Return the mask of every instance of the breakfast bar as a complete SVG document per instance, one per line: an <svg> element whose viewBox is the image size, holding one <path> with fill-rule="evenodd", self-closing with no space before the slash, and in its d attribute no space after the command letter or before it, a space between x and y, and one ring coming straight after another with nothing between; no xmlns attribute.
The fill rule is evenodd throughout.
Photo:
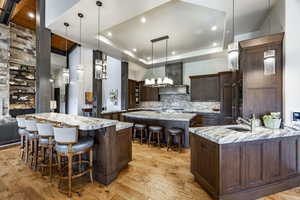
<svg viewBox="0 0 300 200"><path fill-rule="evenodd" d="M84 135L88 135L94 137L94 149L93 147L94 155L94 177L96 181L105 185L109 185L128 164L132 159L132 147L131 140L132 124L130 123L119 122L114 120L110 120L98 118L86 117L68 114L52 113L42 113L40 114L30 114L25 116L28 118L35 118L35 119L64 124L70 126L74 126L78 127L79 133L79 137Z"/></svg>

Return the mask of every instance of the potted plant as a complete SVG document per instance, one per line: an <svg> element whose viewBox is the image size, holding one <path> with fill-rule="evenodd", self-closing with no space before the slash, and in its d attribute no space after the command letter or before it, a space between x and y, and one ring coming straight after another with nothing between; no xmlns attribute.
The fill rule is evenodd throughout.
<svg viewBox="0 0 300 200"><path fill-rule="evenodd" d="M264 115L263 117L263 121L266 128L277 129L279 129L281 124L281 120L282 121L280 117L280 113L272 113L268 115Z"/></svg>

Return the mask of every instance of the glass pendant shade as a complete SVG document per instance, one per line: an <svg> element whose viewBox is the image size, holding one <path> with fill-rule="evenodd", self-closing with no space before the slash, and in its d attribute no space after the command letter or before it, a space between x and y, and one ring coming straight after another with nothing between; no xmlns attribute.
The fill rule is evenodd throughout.
<svg viewBox="0 0 300 200"><path fill-rule="evenodd" d="M264 52L264 75L272 75L276 74L276 63L275 54L276 54L275 50L269 50Z"/></svg>
<svg viewBox="0 0 300 200"><path fill-rule="evenodd" d="M103 69L102 65L102 61L100 59L96 59L95 62L95 79L99 80L101 79L103 75L102 71Z"/></svg>
<svg viewBox="0 0 300 200"><path fill-rule="evenodd" d="M65 68L64 70L63 68L63 80L64 84L69 84L70 80L69 69Z"/></svg>
<svg viewBox="0 0 300 200"><path fill-rule="evenodd" d="M239 52L238 43L236 42L234 43L232 43L228 45L228 62L229 68L233 71L237 71L239 68Z"/></svg>

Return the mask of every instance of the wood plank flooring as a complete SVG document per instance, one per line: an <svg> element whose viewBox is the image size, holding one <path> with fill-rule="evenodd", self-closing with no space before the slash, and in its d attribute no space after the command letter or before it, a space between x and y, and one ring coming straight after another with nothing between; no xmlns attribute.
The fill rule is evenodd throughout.
<svg viewBox="0 0 300 200"><path fill-rule="evenodd" d="M133 144L133 160L127 169L123 171L114 183L106 187L96 183L92 184L88 182L88 179L80 179L76 185L82 190L79 195L74 193L72 199L95 200L212 200L209 196L198 184L194 182L192 174L190 172L190 152L186 149L184 153L179 154L176 152L166 152L166 149L161 149L154 147L149 148L147 145ZM42 176L39 172L34 172L19 160L18 150L17 146L9 149L0 150L0 200L53 200L68 199L65 195L60 193L57 187L59 181L55 178L51 183L46 176ZM280 193L259 199L261 200L300 200L300 187Z"/></svg>

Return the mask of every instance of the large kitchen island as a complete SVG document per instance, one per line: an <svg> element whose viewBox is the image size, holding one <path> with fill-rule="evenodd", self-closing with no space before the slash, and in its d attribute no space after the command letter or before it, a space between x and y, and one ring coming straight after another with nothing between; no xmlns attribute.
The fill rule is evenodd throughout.
<svg viewBox="0 0 300 200"><path fill-rule="evenodd" d="M105 185L109 185L112 181L116 179L118 175L122 170L128 166L128 164L132 159L132 123L127 123L121 122L114 120L110 120L98 118L86 117L68 114L52 113L42 113L40 114L36 114L24 115L28 118L34 118L40 120L51 122L60 123L63 125L76 126L79 131L79 137L88 135L94 137L94 149L93 147L94 155L94 177L96 181Z"/></svg>
<svg viewBox="0 0 300 200"><path fill-rule="evenodd" d="M300 131L290 128L275 130L259 127L251 133L247 126L239 125L232 125L230 126L218 126L195 128L190 128L191 138L191 170L196 180L214 199L221 200L252 200L266 195L275 193L295 187L300 186Z"/></svg>
<svg viewBox="0 0 300 200"><path fill-rule="evenodd" d="M173 113L175 112L170 113L157 111L139 111L135 112L123 113L125 120L134 123L140 123L142 124L160 126L164 128L165 136L166 138L167 136L167 132L168 128L174 128L174 127L183 129L184 133L184 140L183 144L185 148L189 146L189 128L191 124L193 119L195 118L197 114L193 113Z"/></svg>

